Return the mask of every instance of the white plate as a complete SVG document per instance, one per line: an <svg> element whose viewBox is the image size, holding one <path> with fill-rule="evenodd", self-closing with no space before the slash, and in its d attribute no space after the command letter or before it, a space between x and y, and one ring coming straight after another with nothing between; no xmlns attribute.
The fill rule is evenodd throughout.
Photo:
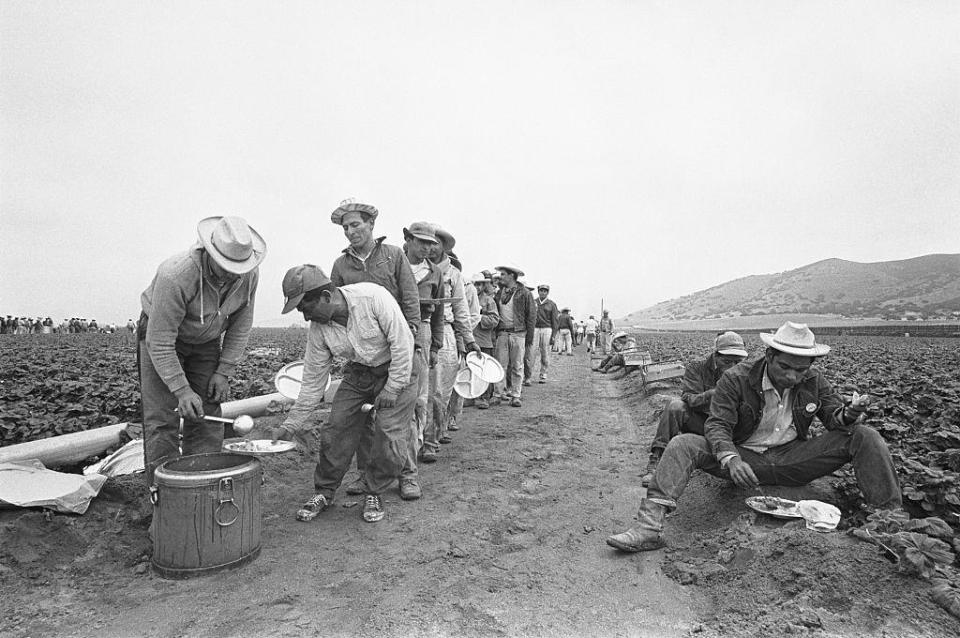
<svg viewBox="0 0 960 638"><path fill-rule="evenodd" d="M475 376L489 383L499 383L504 379L505 375L503 367L497 359L485 353L481 353L471 352L466 355L465 360L467 364L473 371Z"/></svg>
<svg viewBox="0 0 960 638"><path fill-rule="evenodd" d="M304 369L304 361L297 361L286 365L277 372L274 380L274 384L278 392L289 399L297 400L301 388ZM331 383L331 378L328 374L327 383L324 392L329 390Z"/></svg>
<svg viewBox="0 0 960 638"><path fill-rule="evenodd" d="M758 512L782 519L803 518L796 501L770 496L758 496L746 498L746 504L753 509ZM767 505L773 506L772 508Z"/></svg>
<svg viewBox="0 0 960 638"><path fill-rule="evenodd" d="M263 439L259 440L243 440L224 443L223 449L232 452L255 455L262 455L286 452L295 449L296 445L293 441L279 441L273 442L269 439Z"/></svg>
<svg viewBox="0 0 960 638"><path fill-rule="evenodd" d="M468 399L475 399L481 396L487 390L489 383L477 376L472 368L468 366L460 369L457 374L454 386L454 390L462 397Z"/></svg>

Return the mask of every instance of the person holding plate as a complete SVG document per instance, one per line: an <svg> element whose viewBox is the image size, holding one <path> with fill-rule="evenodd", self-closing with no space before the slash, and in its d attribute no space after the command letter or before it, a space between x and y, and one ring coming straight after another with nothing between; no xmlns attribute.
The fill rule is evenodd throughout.
<svg viewBox="0 0 960 638"><path fill-rule="evenodd" d="M639 507L638 525L606 539L607 544L624 552L650 551L664 546L662 535L664 516L675 508L695 468L731 480L741 488L754 489L761 485L801 486L828 474L851 462L866 502L874 508L896 510L902 507L901 489L888 447L879 433L860 422L871 398L854 393L852 401L845 402L814 364L830 351L830 347L816 342L813 332L804 324L787 322L774 333L759 334L767 347L764 358L754 362L746 361L728 370L719 380L704 427L705 436L688 433L678 435L668 443ZM815 416L828 431L812 438L809 430Z"/></svg>

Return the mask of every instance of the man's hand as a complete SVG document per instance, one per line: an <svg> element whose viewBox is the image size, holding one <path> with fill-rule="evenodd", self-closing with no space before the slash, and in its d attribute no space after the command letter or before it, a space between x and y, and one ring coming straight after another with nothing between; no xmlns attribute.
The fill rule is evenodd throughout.
<svg viewBox="0 0 960 638"><path fill-rule="evenodd" d="M218 373L214 373L209 380L207 390L207 397L211 402L220 403L226 401L229 396L229 383L227 379L224 375Z"/></svg>
<svg viewBox="0 0 960 638"><path fill-rule="evenodd" d="M390 408L395 406L398 397L397 393L387 390L385 387L377 396L374 402L374 406L377 410L385 408Z"/></svg>
<svg viewBox="0 0 960 638"><path fill-rule="evenodd" d="M186 420L196 421L200 420L204 417L203 404L202 399L194 392L188 388L185 394L178 398L178 410L181 417Z"/></svg>
<svg viewBox="0 0 960 638"><path fill-rule="evenodd" d="M755 474L749 464L744 461L739 457L732 457L727 466L730 473L731 477L735 484L744 489L754 489L759 487L759 482Z"/></svg>
<svg viewBox="0 0 960 638"><path fill-rule="evenodd" d="M279 440L283 440L287 441L292 440L293 436L292 432L281 426L271 428L271 441L275 443Z"/></svg>
<svg viewBox="0 0 960 638"><path fill-rule="evenodd" d="M482 351L481 348L474 342L470 342L472 343L466 344L466 348L467 352L474 352L481 355Z"/></svg>

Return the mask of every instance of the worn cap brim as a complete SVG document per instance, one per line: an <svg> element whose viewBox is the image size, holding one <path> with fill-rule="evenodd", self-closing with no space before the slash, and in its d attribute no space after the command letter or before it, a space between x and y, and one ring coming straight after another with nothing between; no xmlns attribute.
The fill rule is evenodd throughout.
<svg viewBox="0 0 960 638"><path fill-rule="evenodd" d="M304 298L305 294L300 294L288 298L282 310L281 314L286 314L290 312L295 309L302 299Z"/></svg>

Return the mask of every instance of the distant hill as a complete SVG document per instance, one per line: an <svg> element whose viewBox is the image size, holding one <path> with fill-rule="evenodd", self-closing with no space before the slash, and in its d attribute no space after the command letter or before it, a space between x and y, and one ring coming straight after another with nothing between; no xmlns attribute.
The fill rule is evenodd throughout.
<svg viewBox="0 0 960 638"><path fill-rule="evenodd" d="M749 276L658 304L630 314L622 319L623 325L639 325L645 322L670 322L781 314L802 314L854 318L953 320L960 318L960 254L935 254L905 260L869 263L861 263L832 258L781 273Z"/></svg>

